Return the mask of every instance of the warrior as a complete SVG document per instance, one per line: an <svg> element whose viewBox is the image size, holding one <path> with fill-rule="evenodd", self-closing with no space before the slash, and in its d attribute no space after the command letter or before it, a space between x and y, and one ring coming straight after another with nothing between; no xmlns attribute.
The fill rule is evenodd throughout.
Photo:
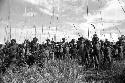
<svg viewBox="0 0 125 83"><path fill-rule="evenodd" d="M18 53L17 55L18 51L18 44L17 44L15 39L12 39L10 45L7 46L8 56L9 54L9 56L5 58L4 63L3 63L5 67L9 67L11 63L17 61L17 57Z"/></svg>
<svg viewBox="0 0 125 83"><path fill-rule="evenodd" d="M65 38L62 38L62 43L61 41L60 49L61 59L64 59L65 58L66 50L67 49L65 49L67 44L66 43Z"/></svg>
<svg viewBox="0 0 125 83"><path fill-rule="evenodd" d="M15 39L12 39L11 42L9 50L10 48L10 57L15 57L16 59L17 55L16 57L18 49L18 44L17 44Z"/></svg>
<svg viewBox="0 0 125 83"><path fill-rule="evenodd" d="M70 43L70 50L71 58L74 59L76 58L77 54L77 45L75 43L75 39L72 39Z"/></svg>
<svg viewBox="0 0 125 83"><path fill-rule="evenodd" d="M28 55L28 57L27 62L29 66L31 66L37 61L39 48L39 44L37 43L38 39L36 37L34 38L33 39L30 44L30 46L31 50L30 48L31 55Z"/></svg>
<svg viewBox="0 0 125 83"><path fill-rule="evenodd" d="M86 54L85 56L86 60L85 58L86 62L86 66L89 67L90 67L91 63L91 60L89 59L92 59L91 54L92 49L91 40L90 42L87 38L85 41L85 46L86 52L85 50Z"/></svg>
<svg viewBox="0 0 125 83"><path fill-rule="evenodd" d="M77 49L79 49L81 41L79 40L82 38L78 38L77 45Z"/></svg>
<svg viewBox="0 0 125 83"><path fill-rule="evenodd" d="M51 43L50 39L46 39L46 43L45 44L48 48L50 51L51 47Z"/></svg>
<svg viewBox="0 0 125 83"><path fill-rule="evenodd" d="M9 52L10 42L8 41L6 42L5 43L5 44L2 50L4 54L5 55L7 55L3 57L9 57L7 56L11 53Z"/></svg>
<svg viewBox="0 0 125 83"><path fill-rule="evenodd" d="M104 60L103 58L103 64L105 64L110 63L107 65L105 65L105 67L109 67L107 66L111 64L111 46L109 41L108 40L107 38L104 43L104 48L103 53L104 51L104 58L103 56Z"/></svg>
<svg viewBox="0 0 125 83"><path fill-rule="evenodd" d="M30 55L30 48L31 50L30 45L30 41L26 39L23 44L23 48L25 48L23 50L25 54L26 55Z"/></svg>
<svg viewBox="0 0 125 83"><path fill-rule="evenodd" d="M31 52L33 53L38 52L39 48L39 44L38 43L37 44L38 40L35 36L31 42Z"/></svg>
<svg viewBox="0 0 125 83"><path fill-rule="evenodd" d="M99 38L98 39L97 34L94 34L92 40L92 45L93 49L92 56L93 54L95 64L94 64L96 69L99 69L99 57L100 51Z"/></svg>
<svg viewBox="0 0 125 83"><path fill-rule="evenodd" d="M52 51L51 46L50 39L47 39L45 45L44 51L45 53L45 57L48 59L46 60L50 59L50 54Z"/></svg>
<svg viewBox="0 0 125 83"><path fill-rule="evenodd" d="M81 57L81 64L84 65L85 65L86 59L85 61L86 58L85 57L87 53L85 47L85 40L82 36L80 39L80 43L79 41L80 45L78 51L79 57Z"/></svg>
<svg viewBox="0 0 125 83"><path fill-rule="evenodd" d="M123 59L123 38L121 37L119 37L117 43L116 41L116 45L117 49L116 48L117 54L116 55L120 58L118 59Z"/></svg>

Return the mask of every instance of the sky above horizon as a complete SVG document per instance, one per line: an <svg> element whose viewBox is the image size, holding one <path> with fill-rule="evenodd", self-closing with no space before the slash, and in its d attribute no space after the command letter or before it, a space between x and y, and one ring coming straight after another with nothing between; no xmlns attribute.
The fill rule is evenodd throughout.
<svg viewBox="0 0 125 83"><path fill-rule="evenodd" d="M125 23L125 13L122 8L122 6L125 10L125 1L123 0L0 0L0 26L1 30L0 37L0 42L4 42L9 38L5 37L8 35L9 31L9 27L6 26L11 26L12 30L12 38L14 38L21 42L22 41L26 38L30 38L31 39L33 38L35 33L34 30L34 26L36 27L37 31L37 37L38 37L44 40L49 37L54 35L57 27L57 34L59 38L64 37L71 39L69 38L75 38L79 36L79 35L82 36L87 37L88 33L88 29L89 27L90 36L94 35L95 30L99 36L103 38L105 37L110 38L112 33L112 38L116 39L118 35L123 34L125 35L125 27L124 29ZM94 25L96 29L94 29L92 25ZM41 33L43 29L44 31L45 32ZM87 9L87 5L88 7L88 12Z"/></svg>

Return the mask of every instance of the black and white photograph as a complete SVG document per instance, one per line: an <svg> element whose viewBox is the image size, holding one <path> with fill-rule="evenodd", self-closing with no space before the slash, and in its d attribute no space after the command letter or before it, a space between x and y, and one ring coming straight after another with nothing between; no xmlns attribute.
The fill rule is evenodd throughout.
<svg viewBox="0 0 125 83"><path fill-rule="evenodd" d="M0 83L125 83L125 0L0 0Z"/></svg>

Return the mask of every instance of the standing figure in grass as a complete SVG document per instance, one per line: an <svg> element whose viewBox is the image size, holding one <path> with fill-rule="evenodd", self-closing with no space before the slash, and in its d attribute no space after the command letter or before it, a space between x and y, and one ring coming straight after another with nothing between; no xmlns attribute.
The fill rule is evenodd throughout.
<svg viewBox="0 0 125 83"><path fill-rule="evenodd" d="M82 36L80 39L79 45L80 44L78 47L79 47L78 52L78 54L81 58L81 64L84 65L85 65L86 59L85 61L86 58L85 57L87 53L86 49L85 48L85 40Z"/></svg>
<svg viewBox="0 0 125 83"><path fill-rule="evenodd" d="M100 59L99 60L100 54L100 46L99 39L97 35L98 34L94 34L92 40L92 44L93 52L92 53L94 61L94 65L95 69L99 69L99 65Z"/></svg>
<svg viewBox="0 0 125 83"><path fill-rule="evenodd" d="M76 59L77 55L77 45L75 43L75 39L72 39L70 43L70 49L69 53L71 54L71 59Z"/></svg>

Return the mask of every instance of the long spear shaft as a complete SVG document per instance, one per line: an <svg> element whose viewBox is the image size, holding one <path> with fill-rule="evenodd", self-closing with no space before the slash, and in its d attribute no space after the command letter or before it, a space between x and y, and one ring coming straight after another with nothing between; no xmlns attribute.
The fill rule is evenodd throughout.
<svg viewBox="0 0 125 83"><path fill-rule="evenodd" d="M9 11L8 20L8 24L11 24L9 23L10 21L10 1L8 0ZM10 42L11 40L11 25L9 26L10 30Z"/></svg>
<svg viewBox="0 0 125 83"><path fill-rule="evenodd" d="M88 4L88 0L87 1L87 15L88 17L89 9Z"/></svg>
<svg viewBox="0 0 125 83"><path fill-rule="evenodd" d="M121 4L120 0L118 0L119 3L124 13L125 13L125 10Z"/></svg>

